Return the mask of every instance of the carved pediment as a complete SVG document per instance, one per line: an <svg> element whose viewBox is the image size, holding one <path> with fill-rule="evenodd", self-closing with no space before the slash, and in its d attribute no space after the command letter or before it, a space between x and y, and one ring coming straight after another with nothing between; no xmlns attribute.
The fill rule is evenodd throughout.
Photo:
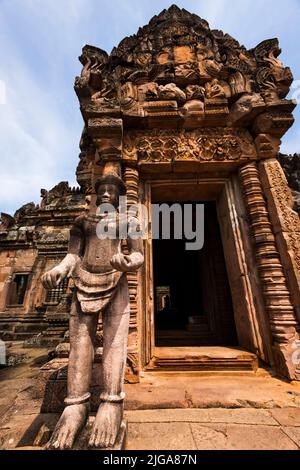
<svg viewBox="0 0 300 470"><path fill-rule="evenodd" d="M249 51L229 35L217 30L211 30L207 22L196 15L174 5L167 10L163 11L135 34L122 40L118 47L114 48L109 56L105 51L92 46L84 46L80 60L83 65L81 77L77 77L75 87L80 99L88 97L93 101L105 107L109 100L115 99L122 105L124 100L128 106L128 99L140 101L139 87L148 83L160 85L172 84L186 94L186 88L191 85L206 86L206 94L209 99L212 95L211 88L215 86L214 97L226 96L229 100L235 100L244 93L258 92L265 96L273 95L281 99L287 95L292 79L291 69L285 68L277 57L281 53L277 38L264 41Z"/></svg>
<svg viewBox="0 0 300 470"><path fill-rule="evenodd" d="M75 89L79 98L87 135L92 140L82 146L79 167L77 173L79 183L85 187L91 175L90 167L109 158L120 159L122 155L122 142L123 130L135 129L191 129L228 127L246 129L255 139L262 134L267 134L279 140L293 122L292 112L296 103L285 99L292 82L292 73L278 58L280 51L278 39L269 39L248 50L235 39L219 30L212 30L207 22L198 16L174 5L150 19L149 24L139 29L136 34L126 38L109 55L104 51L92 46L84 46L80 60L83 65L81 76L76 78Z"/></svg>

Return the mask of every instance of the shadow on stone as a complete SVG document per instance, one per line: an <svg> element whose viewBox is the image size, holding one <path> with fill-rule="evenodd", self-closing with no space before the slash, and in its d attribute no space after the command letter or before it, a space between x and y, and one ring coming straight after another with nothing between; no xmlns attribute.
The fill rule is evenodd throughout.
<svg viewBox="0 0 300 470"><path fill-rule="evenodd" d="M37 416L25 432L16 446L16 450L28 449L35 450L46 450L46 446L50 439L60 416L60 413L45 413ZM88 443L93 424L95 418L94 416L90 416L86 425L77 438L72 448L74 450L123 450L126 448L127 432L127 421L123 420L114 446L105 449L91 448L88 447Z"/></svg>
<svg viewBox="0 0 300 470"><path fill-rule="evenodd" d="M27 429L16 446L16 448L25 447L43 447L47 443L50 438L52 434L56 424L59 418L59 414L52 414L42 414L38 415Z"/></svg>

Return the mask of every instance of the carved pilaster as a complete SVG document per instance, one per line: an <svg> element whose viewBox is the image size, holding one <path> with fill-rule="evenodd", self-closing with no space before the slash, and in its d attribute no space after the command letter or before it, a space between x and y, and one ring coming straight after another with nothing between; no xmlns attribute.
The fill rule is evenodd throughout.
<svg viewBox="0 0 300 470"><path fill-rule="evenodd" d="M128 348L127 371L127 380L133 383L139 381L139 360L137 334L137 300L138 278L138 272L127 273L127 275L130 299L130 331ZM127 191L127 204L129 209L131 205L138 203L139 199L138 191L139 177L138 169L126 166L123 173L123 179L126 185Z"/></svg>
<svg viewBox="0 0 300 470"><path fill-rule="evenodd" d="M246 206L248 210L253 237L256 247L256 254L259 273L261 279L263 292L270 323L270 327L274 343L272 347L277 371L281 375L293 380L300 379L300 369L292 361L292 356L297 346L294 342L299 339L299 335L297 331L298 326L285 277L279 254L277 250L275 238L269 218L267 208L262 189L257 166L255 163L249 163L240 169L240 175Z"/></svg>
<svg viewBox="0 0 300 470"><path fill-rule="evenodd" d="M299 323L300 321L300 220L298 215L293 209L294 205L294 201L285 176L280 164L277 159L273 158L261 162L259 167L264 193L267 199L269 212L278 247L292 297L292 302L296 310Z"/></svg>
<svg viewBox="0 0 300 470"><path fill-rule="evenodd" d="M139 177L137 168L126 167L123 174L123 178L127 188L127 200L128 208L132 205L138 203L138 183ZM137 278L137 272L133 272L127 274L129 288L130 298L131 308L130 306L131 314L130 322L132 326L136 326L137 322L137 287L138 283Z"/></svg>
<svg viewBox="0 0 300 470"><path fill-rule="evenodd" d="M127 201L129 206L133 204L135 204L139 202L138 188L139 180L139 173L137 169L133 167L127 166L126 166L124 170L123 178L126 184L127 192Z"/></svg>
<svg viewBox="0 0 300 470"><path fill-rule="evenodd" d="M5 310L8 299L9 291L13 276L11 273L10 275L8 275L4 282L2 284L3 287L1 292L0 293L0 311L4 311Z"/></svg>

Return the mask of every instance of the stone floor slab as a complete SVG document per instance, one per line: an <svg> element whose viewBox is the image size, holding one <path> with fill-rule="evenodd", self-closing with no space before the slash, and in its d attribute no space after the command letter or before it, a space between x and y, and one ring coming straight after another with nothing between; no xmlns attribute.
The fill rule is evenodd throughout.
<svg viewBox="0 0 300 470"><path fill-rule="evenodd" d="M283 430L288 436L289 438L293 440L293 441L299 448L300 450L300 427L284 427Z"/></svg>
<svg viewBox="0 0 300 470"><path fill-rule="evenodd" d="M300 427L300 409L298 408L285 408L281 409L274 409L270 410L271 414L278 423L283 426L296 426Z"/></svg>
<svg viewBox="0 0 300 470"><path fill-rule="evenodd" d="M284 432L277 427L269 426L259 426L218 424L212 425L206 424L206 425L191 423L192 433L198 450L298 450L297 446L292 439L287 436Z"/></svg>
<svg viewBox="0 0 300 470"><path fill-rule="evenodd" d="M226 409L221 408L217 409L169 409L147 410L141 410L127 411L126 414L127 418L133 423L160 422L187 422L210 423L226 423L241 424L264 425L278 425L277 421L271 416L268 410L256 409Z"/></svg>
<svg viewBox="0 0 300 470"><path fill-rule="evenodd" d="M126 450L196 450L196 448L189 423L129 423L128 429L128 433Z"/></svg>
<svg viewBox="0 0 300 470"><path fill-rule="evenodd" d="M288 383L277 378L269 376L265 377L209 377L205 377L193 374L163 374L145 373L140 384L125 386L126 396L126 409L182 408L266 408L264 409L291 407L300 407L300 383ZM146 406L142 405L145 399Z"/></svg>
<svg viewBox="0 0 300 470"><path fill-rule="evenodd" d="M274 378L270 379L260 378L248 378L244 377L239 380L232 378L224 378L220 379L216 378L209 378L206 380L200 380L196 383L190 382L187 385L187 390L191 397L192 406L202 408L210 407L215 408L221 407L226 408L235 408L239 407L244 408L248 407L268 409L286 407L300 406L300 384L296 387Z"/></svg>
<svg viewBox="0 0 300 470"><path fill-rule="evenodd" d="M138 385L138 389L135 389L136 385L125 385L126 394L125 409L138 409L177 408L186 407L186 394L184 388L176 387L171 385L163 392L161 388L156 386L148 386Z"/></svg>

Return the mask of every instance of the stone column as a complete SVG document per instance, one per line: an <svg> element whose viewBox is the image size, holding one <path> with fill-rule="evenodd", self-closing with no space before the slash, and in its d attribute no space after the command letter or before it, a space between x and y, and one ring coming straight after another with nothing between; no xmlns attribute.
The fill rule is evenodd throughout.
<svg viewBox="0 0 300 470"><path fill-rule="evenodd" d="M3 286L0 297L0 310L1 312L5 310L7 305L8 297L13 276L12 274L9 274L3 283L1 283Z"/></svg>
<svg viewBox="0 0 300 470"><path fill-rule="evenodd" d="M299 339L298 329L298 325L295 314L282 265L276 244L275 238L269 218L268 211L259 175L258 167L256 163L249 163L240 169L240 177L246 206L248 211L250 224L255 245L258 268L261 281L264 298L269 318L271 332L273 340L272 350L274 357L276 370L279 374L292 380L300 379L300 368L293 364L292 356L297 347L295 341Z"/></svg>
<svg viewBox="0 0 300 470"><path fill-rule="evenodd" d="M300 322L300 220L298 214L293 210L294 204L293 197L282 168L279 162L275 157L270 159L262 160L259 164L259 170L264 193L267 199L268 209L273 230L291 295L292 303L295 308L299 324Z"/></svg>
<svg viewBox="0 0 300 470"><path fill-rule="evenodd" d="M137 302L138 276L140 276L138 272L127 273L128 284L130 297L130 324L128 346L127 369L126 380L131 383L139 382L139 373L140 367L139 363L138 342L137 309L138 311ZM127 203L128 207L139 202L138 186L139 184L139 174L138 169L133 166L131 166L127 163L123 172L123 178L127 188Z"/></svg>

